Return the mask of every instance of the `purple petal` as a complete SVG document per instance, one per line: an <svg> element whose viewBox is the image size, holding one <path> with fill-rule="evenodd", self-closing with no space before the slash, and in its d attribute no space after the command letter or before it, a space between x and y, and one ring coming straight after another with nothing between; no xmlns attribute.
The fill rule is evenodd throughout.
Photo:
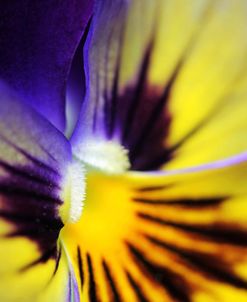
<svg viewBox="0 0 247 302"><path fill-rule="evenodd" d="M16 89L25 102L32 105L36 110L47 118L59 129L63 131L65 127L65 99L66 81L72 59L76 48L82 36L83 32L91 14L92 4L91 0L80 1L78 0L50 1L26 0L22 1L14 0L12 1L1 1L0 6L0 39L1 43L0 54L0 77L5 80L8 84Z"/></svg>

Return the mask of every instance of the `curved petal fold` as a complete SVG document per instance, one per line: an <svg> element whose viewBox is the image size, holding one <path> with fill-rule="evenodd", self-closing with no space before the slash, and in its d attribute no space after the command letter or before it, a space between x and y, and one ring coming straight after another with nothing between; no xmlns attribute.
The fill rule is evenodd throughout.
<svg viewBox="0 0 247 302"><path fill-rule="evenodd" d="M23 101L29 104L53 123L56 127L62 131L65 129L65 100L66 82L72 59L76 48L80 40L91 13L92 5L92 1L66 0L58 3L57 1L41 1L36 0L32 1L27 0L23 1L13 0L15 1L1 1L0 8L0 39L1 43L0 54L0 77L16 90L23 99Z"/></svg>
<svg viewBox="0 0 247 302"><path fill-rule="evenodd" d="M63 219L60 214L60 209L63 204L62 195L62 187L67 167L71 159L71 151L69 143L59 131L35 111L17 99L14 94L0 82L0 101L1 105L0 112L0 257L1 261L0 272L0 300L7 302L21 301L25 302L38 301L64 301L68 291L69 277L69 270L66 256L62 247L58 240L60 231L63 226Z"/></svg>

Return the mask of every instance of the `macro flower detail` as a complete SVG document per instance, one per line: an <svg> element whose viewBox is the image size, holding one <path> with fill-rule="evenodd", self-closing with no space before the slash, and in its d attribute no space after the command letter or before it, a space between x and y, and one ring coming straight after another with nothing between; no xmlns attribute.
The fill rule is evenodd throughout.
<svg viewBox="0 0 247 302"><path fill-rule="evenodd" d="M25 301L142 302L244 302L247 298L247 185L246 95L247 32L246 27L247 5L245 0L221 0L217 1L197 0L114 0L45 2L23 0L0 4L0 39L2 47L0 51L0 254L2 261L0 269L0 300L4 302Z"/></svg>

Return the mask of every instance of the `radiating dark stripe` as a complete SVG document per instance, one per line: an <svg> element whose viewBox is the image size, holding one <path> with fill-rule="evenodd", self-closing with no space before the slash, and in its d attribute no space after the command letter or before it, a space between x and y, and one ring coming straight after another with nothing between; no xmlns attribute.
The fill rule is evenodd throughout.
<svg viewBox="0 0 247 302"><path fill-rule="evenodd" d="M52 278L53 277L57 274L55 273L57 273L61 258L62 252L62 248L61 244L59 244L59 248L57 253L56 260L55 268L53 274Z"/></svg>
<svg viewBox="0 0 247 302"><path fill-rule="evenodd" d="M226 198L218 197L220 198L211 198L191 199L177 199L179 200L173 199L168 200L162 199L158 199L138 198L132 198L133 201L137 203L145 204L155 206L160 206L158 205L165 206L176 206L190 208L198 208L211 207L218 206L226 200Z"/></svg>
<svg viewBox="0 0 247 302"><path fill-rule="evenodd" d="M131 286L134 291L139 302L149 302L149 300L145 296L141 287L139 283L138 285L137 282L136 282L128 271L126 271L126 274L129 282Z"/></svg>
<svg viewBox="0 0 247 302"><path fill-rule="evenodd" d="M84 282L84 278L83 263L81 252L79 245L77 248L77 261L79 270L79 274L80 278L81 288L83 287Z"/></svg>
<svg viewBox="0 0 247 302"><path fill-rule="evenodd" d="M56 175L59 175L57 171L52 167L48 165L42 161L40 159L36 158L27 152L27 151L20 147L15 144L2 135L0 133L0 139L3 141L7 144L25 157L37 166L38 169L44 169L48 172L52 173Z"/></svg>
<svg viewBox="0 0 247 302"><path fill-rule="evenodd" d="M159 170L162 166L163 165L167 162L168 162L172 159L174 155L174 151L169 149L165 149L160 151L160 154L154 157L150 157L150 159L141 170L142 171L154 171Z"/></svg>
<svg viewBox="0 0 247 302"><path fill-rule="evenodd" d="M43 254L37 259L21 268L19 271L20 273L26 271L31 268L42 263L48 262L47 261L52 258L55 259L56 259L57 251L57 249L55 245L52 249L47 251Z"/></svg>
<svg viewBox="0 0 247 302"><path fill-rule="evenodd" d="M167 133L171 120L171 118L169 114L168 115L168 110L165 111L166 112L166 116L164 115L164 109L167 105L170 98L170 95L179 72L181 63L179 62L177 67L174 71L163 90L163 94L158 98L157 103L154 107L141 132L134 146L132 146L131 151L131 157L133 157L129 160L134 163L135 159L142 150L143 146L144 146L146 141L151 134L154 127L154 126L160 118L165 119L166 119L166 121ZM167 161L167 158L170 157L170 152L167 152L167 155L168 156L164 157L164 161ZM162 113L162 118L161 116Z"/></svg>
<svg viewBox="0 0 247 302"><path fill-rule="evenodd" d="M109 268L104 259L102 262L102 264L106 278L108 284L109 284L111 291L111 299L108 301L117 302L121 302L122 300L117 288L114 278L113 278Z"/></svg>
<svg viewBox="0 0 247 302"><path fill-rule="evenodd" d="M88 267L89 281L89 286L88 290L89 300L91 302L98 302L100 301L97 296L96 284L95 281L93 269L91 258L89 254L87 254L87 263Z"/></svg>
<svg viewBox="0 0 247 302"><path fill-rule="evenodd" d="M228 223L215 223L211 225L205 225L178 223L167 220L157 217L153 216L143 213L137 213L138 217L157 224L164 225L172 227L188 232L192 234L199 235L204 237L204 239L208 239L218 243L227 243L232 245L243 246L247 246L247 231L242 229L237 225Z"/></svg>
<svg viewBox="0 0 247 302"><path fill-rule="evenodd" d="M18 176L31 181L34 182L36 182L42 185L46 185L54 187L57 187L57 184L56 184L50 179L47 179L38 174L32 169L28 169L24 167L13 166L4 161L0 161L0 166L6 171L10 173L15 176ZM48 174L47 177L48 178Z"/></svg>
<svg viewBox="0 0 247 302"><path fill-rule="evenodd" d="M15 226L15 230L10 233L3 234L4 238L25 237L31 240L37 244L42 255L44 255L52 249L56 245L60 230L63 226L63 222L57 213L57 204L55 203L48 202L44 199L36 198L36 195L32 196L31 195L25 196L24 192L18 195L13 186L12 195L2 191L0 186L0 195L5 199L4 205L3 203L4 208L0 210L0 217L9 222Z"/></svg>
<svg viewBox="0 0 247 302"><path fill-rule="evenodd" d="M124 146L125 144L129 134L131 131L132 126L138 106L140 105L141 97L144 90L146 84L147 76L151 58L153 47L154 42L152 41L151 41L148 46L143 59L139 74L139 77L136 84L136 88L133 92L132 99L130 105L128 109L124 126L122 134L122 142Z"/></svg>
<svg viewBox="0 0 247 302"><path fill-rule="evenodd" d="M59 228L61 225L57 223L55 219L50 217L44 217L41 215L36 214L38 213L23 213L19 211L17 212L2 210L0 210L0 217L6 220L11 221L17 224L23 224L23 225L37 222L35 223L41 224L39 223L49 224L54 227L55 226ZM42 211L42 208L40 207L37 208Z"/></svg>
<svg viewBox="0 0 247 302"><path fill-rule="evenodd" d="M40 190L41 188L34 190L27 186L25 187L16 187L15 184L9 183L11 184L0 183L0 194L4 194L6 196L11 197L22 198L35 200L36 202L40 202L48 204L59 205L63 203L60 199L53 197L50 195L46 194Z"/></svg>
<svg viewBox="0 0 247 302"><path fill-rule="evenodd" d="M136 265L137 265L144 275L148 277L147 274L151 277L151 281L161 284L164 288L170 295L173 300L180 302L191 302L191 287L185 279L181 276L171 270L171 269L164 266L160 266L153 263L144 256L140 250L139 250L131 244L127 242L127 245L134 261Z"/></svg>
<svg viewBox="0 0 247 302"><path fill-rule="evenodd" d="M51 160L55 162L56 166L58 164L58 160L48 151L50 150L48 150L43 146L39 143L37 141L37 144L42 151L46 153L46 154Z"/></svg>
<svg viewBox="0 0 247 302"><path fill-rule="evenodd" d="M201 272L205 274L212 279L215 279L221 282L229 284L235 287L243 289L247 289L247 282L238 276L233 272L230 264L223 261L220 255L213 255L195 251L182 248L173 245L157 239L151 236L144 236L155 244L178 255L189 264L193 266Z"/></svg>
<svg viewBox="0 0 247 302"><path fill-rule="evenodd" d="M44 169L51 173L55 174L56 176L60 176L59 175L58 171L53 168L37 158L36 158L28 153L24 150L18 147L16 147L17 150L28 159L36 165L38 169Z"/></svg>
<svg viewBox="0 0 247 302"><path fill-rule="evenodd" d="M18 223L14 221L17 227L16 230L13 231L4 235L5 238L10 238L24 236L29 238L30 239L35 241L43 251L47 251L48 247L55 243L57 239L60 231L63 226L63 224L60 218L54 218L53 222L51 219L48 223L44 222L41 218L38 222L38 218L37 218L30 221L25 222L27 223Z"/></svg>
<svg viewBox="0 0 247 302"><path fill-rule="evenodd" d="M163 190L167 188L171 188L169 187L173 186L173 184L169 184L165 185L155 186L150 186L142 187L135 190L138 192L145 192L158 191Z"/></svg>

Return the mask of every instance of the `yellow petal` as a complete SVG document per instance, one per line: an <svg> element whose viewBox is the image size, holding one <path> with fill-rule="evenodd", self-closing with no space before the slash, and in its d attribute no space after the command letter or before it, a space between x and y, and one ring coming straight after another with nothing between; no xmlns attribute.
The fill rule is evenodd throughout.
<svg viewBox="0 0 247 302"><path fill-rule="evenodd" d="M217 1L195 0L184 1L176 0L136 0L123 2L103 1L98 3L93 23L92 38L88 42L89 52L89 86L83 112L76 135L80 140L90 138L116 141L128 149L132 170L154 170L158 168L173 169L199 165L231 156L247 150L246 130L247 126L245 115L247 108L246 94L247 34L246 24L247 6L246 0L221 0Z"/></svg>
<svg viewBox="0 0 247 302"><path fill-rule="evenodd" d="M246 173L247 162L235 162L235 165L227 166L223 164L214 169L202 170L197 169L186 173L171 173L164 176L131 173L121 176L110 176L95 172L88 172L87 178L88 184L84 211L79 223L66 225L62 233L62 239L73 262L76 276L81 288L81 301L124 301L128 302L143 301L161 302L166 301L227 302L236 300L243 302L247 299L247 225L246 221L247 201Z"/></svg>

